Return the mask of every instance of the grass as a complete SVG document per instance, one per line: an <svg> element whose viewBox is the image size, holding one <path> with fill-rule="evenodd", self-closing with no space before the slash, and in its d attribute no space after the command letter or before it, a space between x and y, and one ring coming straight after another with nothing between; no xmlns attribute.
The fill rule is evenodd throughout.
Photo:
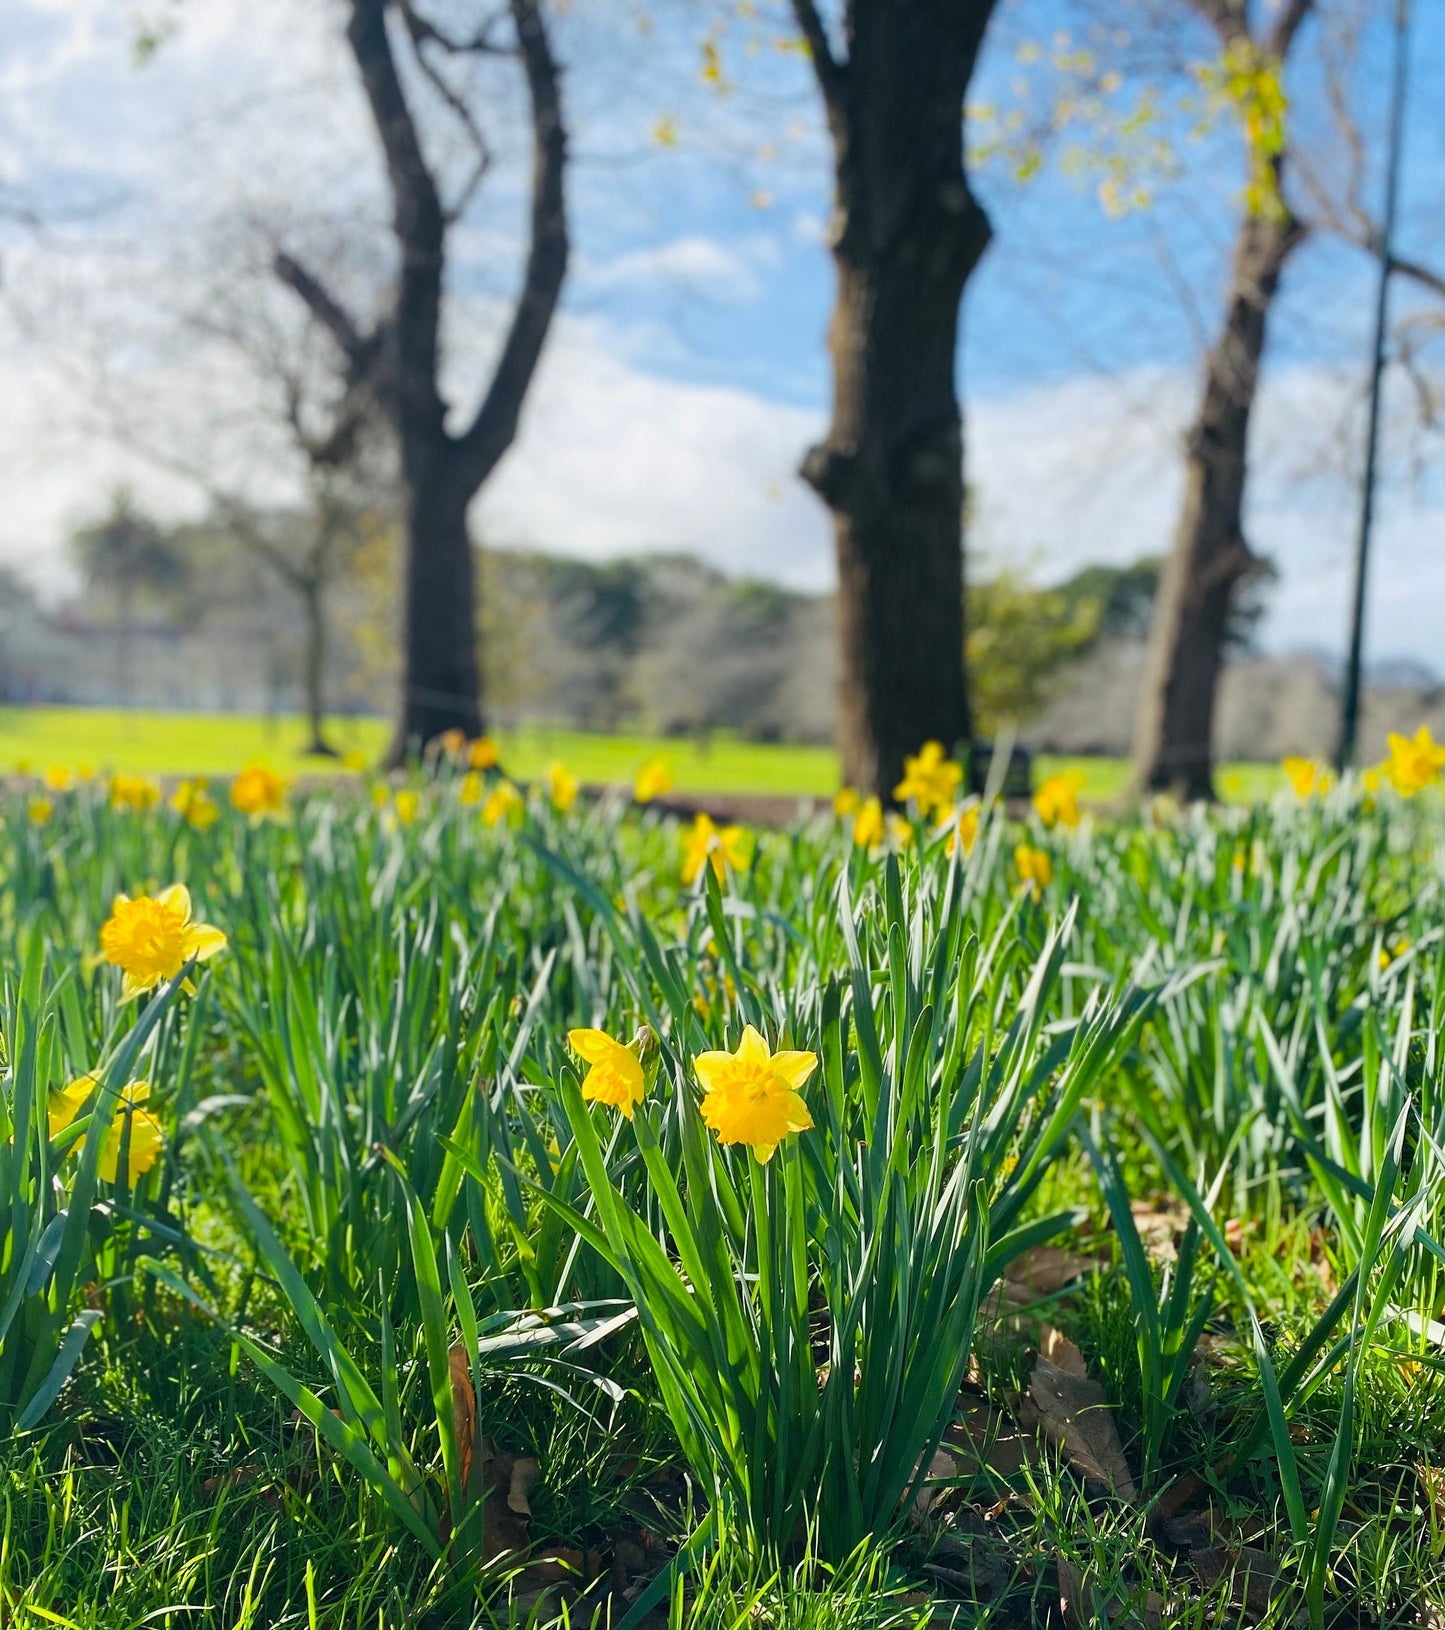
<svg viewBox="0 0 1445 1630"><path fill-rule="evenodd" d="M300 756L307 734L298 717L45 707L0 709L0 773L22 770L37 774L52 766L88 766L101 772L222 777L257 759L287 773L325 774L340 766ZM669 763L681 792L830 797L840 784L836 754L829 748L748 742L720 733L702 741L531 728L496 736L511 774L530 781L559 759L589 785L628 784L642 765L658 757ZM1045 757L1038 762L1038 776L1071 769L1084 775L1083 797L1092 801L1112 801L1124 792L1128 767L1121 759ZM346 717L329 722L330 738L340 751L376 759L387 745L388 725L379 719ZM1228 801L1251 802L1270 795L1281 783L1276 767L1232 763L1221 768L1220 791Z"/></svg>
<svg viewBox="0 0 1445 1630"><path fill-rule="evenodd" d="M1409 1626L1445 1612L1445 932L1440 803L1346 784L1323 795L1055 827L988 809L966 854L921 816L869 851L828 813L752 836L748 861L682 877L687 829L612 799L555 808L539 788L499 821L448 771L356 801L313 786L271 819L114 807L98 783L35 804L28 789L0 791L0 1613L4 1624L651 1630L936 1630L943 1625ZM157 891L181 879L225 953L192 967ZM104 941L149 990L123 1001L119 967L95 955ZM1023 881L1019 845L1048 859Z"/></svg>

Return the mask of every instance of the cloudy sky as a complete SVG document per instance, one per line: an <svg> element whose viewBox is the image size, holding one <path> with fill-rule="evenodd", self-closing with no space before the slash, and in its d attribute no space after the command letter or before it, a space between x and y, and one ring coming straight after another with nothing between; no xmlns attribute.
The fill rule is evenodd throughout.
<svg viewBox="0 0 1445 1630"><path fill-rule="evenodd" d="M304 243L384 244L385 200L359 94L339 42L336 0L4 0L0 34L0 473L0 555L53 594L66 588L65 534L124 479L167 514L198 507L198 488L164 465L167 451L261 497L285 496L286 470L250 424L251 387L224 350L176 319L205 307L244 218ZM718 0L573 0L557 24L574 148L572 279L514 451L477 510L484 538L598 557L643 549L692 549L727 570L823 588L833 572L825 516L793 472L827 416L825 330L832 277L821 241L828 202L826 155L805 64L776 46L777 27L733 22L717 34L724 90L700 83L701 42L729 10ZM980 552L1049 579L1092 560L1128 561L1168 547L1199 344L1213 327L1239 172L1226 132L1185 154L1186 183L1160 184L1153 209L1115 223L1099 210L1091 181L1055 164L1023 190L996 167L981 176L997 235L969 297L961 362ZM1256 430L1249 532L1281 571L1264 637L1272 647L1343 648L1370 305L1370 266L1354 252L1322 241L1301 251L1290 271ZM1445 478L1403 381L1389 396L1387 469L1372 589L1371 652L1444 665L1438 628L1445 597ZM452 394L462 410L476 389L517 272L526 149L513 85L495 76L481 86L497 147L493 171L459 234L450 343ZM1445 141L1445 30L1425 26L1445 0L1423 0L1405 211L1407 245L1431 256ZM1010 0L977 87L983 100L1031 94L1016 49L1025 33L1064 24L1063 0ZM148 65L135 63L137 29L174 18L178 26ZM1365 94L1362 118L1378 122L1378 96ZM1378 81L1379 37L1365 66Z"/></svg>

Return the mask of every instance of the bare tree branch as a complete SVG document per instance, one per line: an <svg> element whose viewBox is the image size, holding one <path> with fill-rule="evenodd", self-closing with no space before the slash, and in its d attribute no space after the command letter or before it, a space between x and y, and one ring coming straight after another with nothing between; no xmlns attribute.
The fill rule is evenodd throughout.
<svg viewBox="0 0 1445 1630"><path fill-rule="evenodd" d="M834 56L824 23L814 0L791 0L792 8L799 28L808 47L817 80L830 115L835 115L841 110L847 65Z"/></svg>
<svg viewBox="0 0 1445 1630"><path fill-rule="evenodd" d="M491 384L473 420L457 443L465 479L474 490L486 479L514 440L526 387L536 367L560 295L569 253L564 190L566 139L560 100L559 73L539 11L539 0L509 0L527 80L534 139L530 244L523 285Z"/></svg>
<svg viewBox="0 0 1445 1630"><path fill-rule="evenodd" d="M273 257L272 266L277 278L297 296L331 337L356 371L370 367L376 347L375 336L365 336L353 317L312 271L284 249L278 249Z"/></svg>
<svg viewBox="0 0 1445 1630"><path fill-rule="evenodd" d="M1313 0L1287 0L1285 5L1269 34L1266 48L1271 55L1281 61L1287 56L1298 31L1312 10Z"/></svg>

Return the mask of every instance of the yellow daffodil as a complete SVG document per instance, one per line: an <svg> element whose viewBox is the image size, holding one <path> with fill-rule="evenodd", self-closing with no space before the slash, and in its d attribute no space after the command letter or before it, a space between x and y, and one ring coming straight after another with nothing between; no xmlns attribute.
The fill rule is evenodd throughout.
<svg viewBox="0 0 1445 1630"><path fill-rule="evenodd" d="M637 774L634 789L634 798L636 802L644 804L664 796L674 788L674 778L666 762L656 757L643 766Z"/></svg>
<svg viewBox="0 0 1445 1630"><path fill-rule="evenodd" d="M75 778L71 770L64 766L52 766L46 770L43 779L46 789L53 793L61 794L70 791L75 783Z"/></svg>
<svg viewBox="0 0 1445 1630"><path fill-rule="evenodd" d="M889 812L886 818L886 824L889 838L897 849L902 850L912 844L914 837L913 828L906 819L894 812Z"/></svg>
<svg viewBox="0 0 1445 1630"><path fill-rule="evenodd" d="M959 848L965 856L971 852L977 840L981 817L980 805L975 801L963 806L940 827L939 831L946 836L945 852L951 855Z"/></svg>
<svg viewBox="0 0 1445 1630"><path fill-rule="evenodd" d="M1435 743L1427 726L1422 725L1412 739L1393 732L1387 737L1388 757L1381 767L1383 774L1403 796L1409 797L1434 784L1445 764L1445 747Z"/></svg>
<svg viewBox="0 0 1445 1630"><path fill-rule="evenodd" d="M481 802L484 795L485 786L482 776L478 772L470 770L463 775L457 794L459 803L467 807L472 807Z"/></svg>
<svg viewBox="0 0 1445 1630"><path fill-rule="evenodd" d="M1048 829L1057 826L1072 827L1078 825L1080 818L1078 796L1084 784L1084 775L1076 770L1052 775L1042 782L1033 797L1033 807L1043 825Z"/></svg>
<svg viewBox="0 0 1445 1630"><path fill-rule="evenodd" d="M103 1180L113 1183L117 1181L122 1150L126 1151L126 1185L131 1186L154 1165L165 1142L160 1122L143 1106L150 1094L149 1082L138 1080L127 1085L121 1094L120 1105L108 1131L100 1156L99 1173ZM89 1072L49 1094L47 1108L48 1134L53 1141L70 1126L99 1085L98 1075Z"/></svg>
<svg viewBox="0 0 1445 1630"><path fill-rule="evenodd" d="M1297 797L1303 800L1317 794L1322 795L1333 786L1334 780L1332 772L1318 761L1297 756L1287 756L1281 762L1281 768Z"/></svg>
<svg viewBox="0 0 1445 1630"><path fill-rule="evenodd" d="M1046 851L1026 844L1021 844L1014 850L1014 862L1022 881L1029 886L1033 897L1036 901L1040 899L1044 888L1049 885L1053 877L1052 859Z"/></svg>
<svg viewBox="0 0 1445 1630"><path fill-rule="evenodd" d="M486 799L481 811L481 818L486 826L493 827L507 820L524 806L524 800L518 788L509 780L503 778L493 789Z"/></svg>
<svg viewBox="0 0 1445 1630"><path fill-rule="evenodd" d="M962 767L948 758L943 745L937 741L928 741L917 755L906 757L904 778L894 790L894 796L901 801L911 800L922 814L930 814L950 805L962 781Z"/></svg>
<svg viewBox="0 0 1445 1630"><path fill-rule="evenodd" d="M685 837L685 850L682 868L682 882L687 885L693 884L700 875L705 865L709 863L720 881L724 880L728 869L743 870L747 865L746 834L741 826L731 825L719 829L707 814L699 812Z"/></svg>
<svg viewBox="0 0 1445 1630"><path fill-rule="evenodd" d="M395 794L394 809L397 820L404 826L412 825L417 817L420 807L420 795L415 789L402 789Z"/></svg>
<svg viewBox="0 0 1445 1630"><path fill-rule="evenodd" d="M54 813L54 802L50 797L38 794L30 798L28 804L28 816L32 825L43 826L50 821Z"/></svg>
<svg viewBox="0 0 1445 1630"><path fill-rule="evenodd" d="M850 786L844 786L833 797L833 812L840 819L846 819L855 814L862 800L858 790Z"/></svg>
<svg viewBox="0 0 1445 1630"><path fill-rule="evenodd" d="M136 1081L127 1086L122 1093L122 1104L113 1121L101 1154L99 1172L104 1181L117 1182L122 1149L126 1154L125 1186L131 1186L154 1165L164 1145L162 1126L150 1112L141 1106L151 1093L146 1081Z"/></svg>
<svg viewBox="0 0 1445 1630"><path fill-rule="evenodd" d="M284 809L287 783L281 776L265 765L253 763L243 769L231 784L230 797L232 805L243 814L255 819L279 813Z"/></svg>
<svg viewBox="0 0 1445 1630"><path fill-rule="evenodd" d="M853 818L853 842L856 847L872 848L884 843L887 833L880 798L871 797L859 805Z"/></svg>
<svg viewBox="0 0 1445 1630"><path fill-rule="evenodd" d="M800 1090L818 1065L812 1052L786 1051L773 1054L765 1038L751 1025L747 1025L735 1052L709 1051L695 1057L694 1067L705 1094L701 1106L701 1116L723 1144L746 1143L760 1163L767 1163L779 1143L791 1133L809 1129L814 1124Z"/></svg>
<svg viewBox="0 0 1445 1630"><path fill-rule="evenodd" d="M202 780L184 780L179 783L171 800L171 807L193 828L203 831L213 826L220 816L220 807L209 793L206 782Z"/></svg>
<svg viewBox="0 0 1445 1630"><path fill-rule="evenodd" d="M130 809L140 811L151 809L160 801L161 789L159 782L148 776L117 774L111 778L109 790L109 802L114 809Z"/></svg>
<svg viewBox="0 0 1445 1630"><path fill-rule="evenodd" d="M1387 970L1396 959L1406 953L1411 947L1413 942L1407 938L1403 938L1396 941L1392 948L1381 947L1378 959L1378 965L1381 972Z"/></svg>
<svg viewBox="0 0 1445 1630"><path fill-rule="evenodd" d="M83 1105L98 1085L98 1077L93 1074L87 1074L70 1081L65 1087L52 1090L48 1095L47 1107L48 1135L52 1141L71 1125Z"/></svg>
<svg viewBox="0 0 1445 1630"><path fill-rule="evenodd" d="M483 736L475 739L469 744L467 753L468 767L472 770L481 772L495 768L499 762L499 754L496 745L490 738Z"/></svg>
<svg viewBox="0 0 1445 1630"><path fill-rule="evenodd" d="M575 801L579 791L579 783L563 763L557 760L549 766L546 772L546 781L548 796L555 809L565 812Z"/></svg>
<svg viewBox="0 0 1445 1630"><path fill-rule="evenodd" d="M110 916L99 933L103 960L123 970L122 998L128 1000L175 976L190 959L205 961L226 947L226 937L219 929L193 920L190 893L183 884L173 884L155 897L117 895Z"/></svg>
<svg viewBox="0 0 1445 1630"><path fill-rule="evenodd" d="M460 728L451 728L441 733L436 739L436 747L440 753L450 759L455 759L461 756L467 747L467 737Z"/></svg>
<svg viewBox="0 0 1445 1630"><path fill-rule="evenodd" d="M569 1031L568 1040L575 1053L590 1066L581 1088L583 1099L612 1106L630 1121L637 1104L641 1102L645 1092L645 1079L642 1063L637 1050L614 1039L599 1029L580 1028Z"/></svg>

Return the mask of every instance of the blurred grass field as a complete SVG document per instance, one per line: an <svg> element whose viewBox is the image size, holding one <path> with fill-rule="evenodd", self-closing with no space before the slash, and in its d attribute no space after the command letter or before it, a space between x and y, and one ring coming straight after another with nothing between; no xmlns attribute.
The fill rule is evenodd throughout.
<svg viewBox="0 0 1445 1630"><path fill-rule="evenodd" d="M339 762L302 755L306 727L300 717L43 707L0 709L0 773L42 773L54 765L92 772L223 777L258 759L285 773L324 774L340 770ZM838 758L830 747L750 742L719 733L706 740L593 734L568 730L531 727L494 733L509 772L520 779L533 778L558 759L587 784L627 783L649 759L662 758L672 769L679 792L828 797L839 787ZM1121 759L1043 757L1038 762L1037 775L1076 769L1084 776L1083 796L1092 802L1118 798L1125 786L1128 765ZM382 719L346 717L330 722L330 739L341 752L376 761L386 745L390 726ZM1269 795L1281 782L1275 765L1238 764L1221 767L1220 794L1233 801L1253 801Z"/></svg>

